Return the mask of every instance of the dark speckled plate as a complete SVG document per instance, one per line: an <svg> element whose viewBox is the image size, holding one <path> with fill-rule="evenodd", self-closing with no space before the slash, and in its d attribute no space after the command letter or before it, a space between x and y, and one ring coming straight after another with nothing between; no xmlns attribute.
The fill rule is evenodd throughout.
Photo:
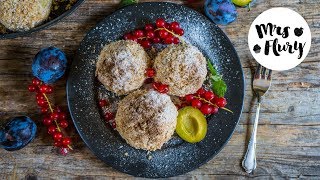
<svg viewBox="0 0 320 180"><path fill-rule="evenodd" d="M239 59L235 50L231 43L224 33L214 24L201 14L184 6L170 3L143 3L127 7L119 10L107 17L87 34L80 46L77 56L73 62L68 81L67 89L69 106L75 126L84 141L94 154L109 165L118 170L136 176L154 178L175 176L186 173L199 167L214 157L223 147L227 143L233 132L237 124L242 111L244 92L244 81L242 68ZM189 42L198 47L215 65L226 81L228 88L226 95L228 102L228 108L234 112L233 114L222 110L217 114L208 118L208 132L206 138L198 144L190 144L183 141L175 135L161 150L149 153L143 150L137 150L131 147L122 139L118 133L105 124L102 116L99 111L97 93L100 88L95 78L95 64L98 56L103 46L113 41L120 39L124 33L143 26L146 22L154 22L158 17L162 17L169 21L176 21L180 22L186 33L184 37Z"/></svg>

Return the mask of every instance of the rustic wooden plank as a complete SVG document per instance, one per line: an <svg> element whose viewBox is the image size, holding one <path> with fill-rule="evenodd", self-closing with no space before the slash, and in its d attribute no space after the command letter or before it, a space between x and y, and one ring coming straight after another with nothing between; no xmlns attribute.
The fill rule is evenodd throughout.
<svg viewBox="0 0 320 180"><path fill-rule="evenodd" d="M319 140L307 140L311 136L315 137L319 136L318 126L317 130L307 127L285 126L287 125L277 126L261 125L259 131L259 135L265 134L259 137L257 148L259 166L255 174L249 176L252 177L270 176L291 177L297 177L303 175L307 175L320 176L320 166L317 162L319 161ZM22 178L29 173L36 172L37 176L44 178L49 177L53 174L58 175L55 177L74 177L78 176L95 177L100 175L106 177L129 177L111 169L95 158L87 149L82 146L73 153L66 157L56 156L52 156L54 149L48 143L45 147L41 139L37 139L34 143L19 152L5 153L1 157L1 161L0 168L5 170L10 175L16 166L17 170L17 175ZM239 163L243 154L244 146L244 141L238 141L238 139L244 139L245 134L243 131L247 127L238 126L237 130L226 148L215 158L207 164L183 177L199 177L203 175L210 177L220 175L231 175L239 177L248 177L241 169ZM309 134L302 134L308 130ZM84 168L87 171L83 172Z"/></svg>
<svg viewBox="0 0 320 180"><path fill-rule="evenodd" d="M232 138L228 144L213 160L196 170L176 178L178 179L244 179L250 177L262 179L296 178L309 179L320 179L320 173L320 142L318 138L320 133L320 101L320 59L320 3L316 0L292 0L288 1L270 0L258 0L250 12L243 8L238 8L239 16L237 21L227 26L220 26L234 44L243 65L246 81L246 93L244 107L244 112ZM46 133L45 128L41 125L38 111L34 101L34 96L27 92L26 88L32 77L30 65L33 57L40 48L53 45L63 49L71 60L85 34L107 15L116 10L119 0L87 0L75 13L48 29L28 36L7 40L0 40L0 104L1 124L11 117L22 114L27 114L38 121L39 131L35 140L28 147L16 152L8 152L0 149L0 169L1 179L20 179L36 177L43 179L53 178L60 179L72 178L79 179L133 179L132 177L114 170L96 158L83 143L77 133L71 130L71 134L75 143L75 151L66 157L59 156L51 145L51 139ZM260 117L257 151L258 169L251 175L247 175L241 168L240 163L245 151L245 147L250 131L255 113L255 104L250 86L252 70L255 66L255 62L251 55L247 46L247 33L253 19L266 9L283 5L301 13L309 23L312 33L312 45L309 55L301 65L289 71L273 73L273 85L263 101ZM53 100L66 108L66 101L65 86L66 78L64 78L55 85L56 89ZM201 5L204 1L200 1L191 6L199 11L203 11ZM186 2L181 0L177 1L170 1L181 4Z"/></svg>

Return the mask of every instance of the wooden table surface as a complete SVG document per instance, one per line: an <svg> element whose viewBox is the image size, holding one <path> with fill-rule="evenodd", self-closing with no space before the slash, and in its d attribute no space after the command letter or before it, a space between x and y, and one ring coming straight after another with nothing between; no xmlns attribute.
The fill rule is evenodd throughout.
<svg viewBox="0 0 320 180"><path fill-rule="evenodd" d="M225 27L221 27L233 43L241 59L246 79L246 92L243 114L234 134L229 142L221 152L212 160L198 169L184 175L179 176L180 179L191 178L199 179L226 178L237 178L241 179L249 177L264 178L320 178L320 25L320 5L318 0L259 0L249 13L245 8L238 8L239 16L237 21ZM32 59L39 49L48 46L53 45L63 49L71 60L85 34L97 23L116 9L119 1L115 0L87 0L77 11L59 23L41 32L35 33L26 37L6 40L0 40L0 110L1 118L0 123L3 123L10 118L19 115L28 115L38 122L39 131L35 140L24 149L14 152L10 152L0 149L0 179L20 179L37 177L42 179L53 178L59 179L66 178L87 178L91 179L120 178L127 179L132 177L114 170L95 157L85 145L74 130L70 130L75 143L75 150L66 157L60 156L52 145L52 141L42 124L36 104L34 94L27 92L27 86L32 79L31 66ZM308 56L298 67L288 71L274 73L272 86L264 100L261 109L258 133L257 152L257 169L253 174L247 175L240 166L245 150L245 146L250 133L255 112L255 102L252 97L251 85L251 74L255 64L247 45L247 34L251 23L260 13L269 8L278 6L288 7L299 12L304 17L310 26L312 33L312 46ZM66 77L55 85L56 90L53 96L55 103L66 106L66 96L65 91ZM200 3L195 5L195 9L201 9ZM180 4L184 1L172 1Z"/></svg>

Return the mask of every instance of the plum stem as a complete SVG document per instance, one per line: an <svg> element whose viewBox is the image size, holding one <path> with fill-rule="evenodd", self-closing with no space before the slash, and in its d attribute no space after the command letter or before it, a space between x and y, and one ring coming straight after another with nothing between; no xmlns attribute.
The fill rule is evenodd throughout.
<svg viewBox="0 0 320 180"><path fill-rule="evenodd" d="M248 12L252 11L251 10L251 1L248 5Z"/></svg>

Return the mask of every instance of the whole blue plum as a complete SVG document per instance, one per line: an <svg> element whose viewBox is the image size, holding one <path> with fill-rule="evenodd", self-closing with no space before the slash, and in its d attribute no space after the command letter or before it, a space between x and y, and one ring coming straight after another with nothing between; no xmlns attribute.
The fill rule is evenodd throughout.
<svg viewBox="0 0 320 180"><path fill-rule="evenodd" d="M28 117L24 116L19 116L21 117L16 117L14 118L8 123L7 124L3 130L0 130L0 147L10 151L18 150L24 147L31 142L34 138L36 134L37 128L36 124Z"/></svg>
<svg viewBox="0 0 320 180"><path fill-rule="evenodd" d="M236 20L237 16L237 11L235 5L230 1L232 0L206 0L205 5L205 13L209 19L210 19L217 24L226 25Z"/></svg>
<svg viewBox="0 0 320 180"><path fill-rule="evenodd" d="M33 75L42 81L46 83L53 83L63 76L65 72L67 65L67 59L64 52L59 49L55 47L47 47L49 48L45 48L38 52L33 61L32 65L32 69Z"/></svg>

